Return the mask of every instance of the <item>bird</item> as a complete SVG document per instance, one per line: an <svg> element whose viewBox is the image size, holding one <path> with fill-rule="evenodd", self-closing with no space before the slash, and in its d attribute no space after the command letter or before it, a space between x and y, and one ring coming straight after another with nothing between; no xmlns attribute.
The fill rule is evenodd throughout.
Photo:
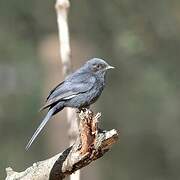
<svg viewBox="0 0 180 180"><path fill-rule="evenodd" d="M97 100L101 94L103 90L105 85L106 73L108 69L113 69L114 67L109 65L105 60L98 58L93 58L89 60L88 60L85 64L73 73L67 76L64 81L63 81L59 84L53 89L50 92L46 100L45 104L40 110L48 109L48 111L45 117L42 121L38 128L36 130L26 146L25 150L28 150L38 135L46 124L51 118L53 116L62 110L66 107L69 107L78 109L79 111L85 108L87 108Z"/></svg>

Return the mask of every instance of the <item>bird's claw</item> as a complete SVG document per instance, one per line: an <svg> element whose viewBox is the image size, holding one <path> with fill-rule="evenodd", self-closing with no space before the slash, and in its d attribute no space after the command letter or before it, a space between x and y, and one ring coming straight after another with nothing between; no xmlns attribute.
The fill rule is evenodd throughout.
<svg viewBox="0 0 180 180"><path fill-rule="evenodd" d="M79 110L78 108L76 112L79 113L82 111L83 112L85 112L89 109L87 108L79 108Z"/></svg>

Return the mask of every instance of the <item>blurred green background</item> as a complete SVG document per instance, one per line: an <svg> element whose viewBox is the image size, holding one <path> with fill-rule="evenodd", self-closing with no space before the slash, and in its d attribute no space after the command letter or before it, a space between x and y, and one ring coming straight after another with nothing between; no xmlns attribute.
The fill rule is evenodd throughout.
<svg viewBox="0 0 180 180"><path fill-rule="evenodd" d="M117 145L113 146L112 150L99 160L82 170L82 179L107 180L132 180L180 180L180 92L180 0L161 0L157 1L145 0L90 0L71 1L69 20L71 39L73 65L74 69L91 57L102 57L117 68L109 73L107 86L102 96L96 104L96 111L102 111L101 127L105 129L117 128L120 132L120 139ZM24 148L27 142L42 118L44 114L38 113L38 109L43 103L50 89L62 80L61 64L58 53L58 43L56 17L54 6L55 1L39 0L0 0L0 179L4 179L6 167L10 166L19 171L23 170L34 162L48 158L68 146L67 122L63 120L64 113L60 113L57 120L51 121L27 153Z"/></svg>

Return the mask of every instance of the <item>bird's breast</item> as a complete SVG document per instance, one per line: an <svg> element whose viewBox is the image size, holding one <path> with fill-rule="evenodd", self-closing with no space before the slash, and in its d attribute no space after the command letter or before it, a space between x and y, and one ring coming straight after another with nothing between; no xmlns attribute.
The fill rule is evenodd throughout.
<svg viewBox="0 0 180 180"><path fill-rule="evenodd" d="M92 104L98 99L102 92L104 88L104 84L105 85L103 81L101 81L97 80L92 89L91 89L86 93L84 94L85 98L86 99L85 104L88 106Z"/></svg>

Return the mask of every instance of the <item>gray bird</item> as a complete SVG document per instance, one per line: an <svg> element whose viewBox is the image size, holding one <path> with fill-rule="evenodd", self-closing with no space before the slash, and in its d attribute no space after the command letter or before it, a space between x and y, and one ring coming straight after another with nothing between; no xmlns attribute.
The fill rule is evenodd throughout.
<svg viewBox="0 0 180 180"><path fill-rule="evenodd" d="M49 109L47 114L33 135L28 143L26 147L26 150L28 150L32 143L51 117L60 111L65 107L79 108L77 109L81 110L82 108L86 108L96 101L101 94L104 88L105 84L105 76L108 69L114 68L114 67L107 64L104 60L97 58L93 58L85 63L83 66L76 71L65 78L65 80L58 85L52 90L47 98L45 105L40 109L42 110L47 108Z"/></svg>

